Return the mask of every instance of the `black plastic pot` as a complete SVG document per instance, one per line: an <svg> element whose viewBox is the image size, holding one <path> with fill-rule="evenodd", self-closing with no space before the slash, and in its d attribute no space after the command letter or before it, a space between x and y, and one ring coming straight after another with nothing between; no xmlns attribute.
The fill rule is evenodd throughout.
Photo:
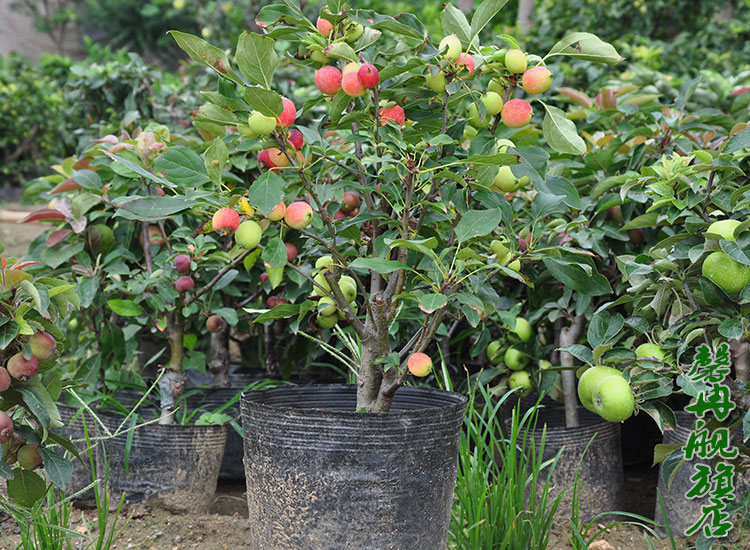
<svg viewBox="0 0 750 550"><path fill-rule="evenodd" d="M282 387L243 394L241 402L248 504L252 540L249 548L256 550L316 550L336 548L363 550L435 550L446 547L456 474L459 441L466 398L456 393L420 388L401 388L397 393L390 413L355 413L356 401L355 387L342 385Z"/></svg>
<svg viewBox="0 0 750 550"><path fill-rule="evenodd" d="M64 405L57 405L63 424L62 435L72 441L78 450L82 460L72 457L73 463L73 471L70 485L63 488L67 495L75 494L91 484L93 480L89 451L85 441L85 433L83 423L83 415L86 414L86 427L91 443L91 449L95 462L95 466L99 469L98 465L101 461L101 441L96 439L99 434L98 426L95 420L88 414L76 408ZM81 502L91 502L95 500L94 487L74 497L74 500Z"/></svg>
<svg viewBox="0 0 750 550"><path fill-rule="evenodd" d="M695 464L705 464L711 466L711 460L696 458L683 464L675 473L669 491L663 480L660 466L658 489L661 493L671 530L677 536L683 536L685 531L695 524L702 516L701 506L709 504L710 497L688 499L684 496L695 484L690 478L696 473ZM663 444L683 444L687 442L696 418L694 414L684 411L675 411L677 423L676 429L664 431ZM750 470L735 476L735 495L742 495L750 491ZM657 497L655 508L655 521L662 526L665 518ZM662 529L662 534L667 531Z"/></svg>
<svg viewBox="0 0 750 550"><path fill-rule="evenodd" d="M228 425L226 443L223 458L219 474L219 479L228 480L244 480L243 451L243 445L242 438L233 427ZM224 405L238 393L244 386L237 388L206 389L188 398L188 408L200 407L208 411L214 411ZM239 423L240 419L240 406L238 400L234 405L224 410L224 413L232 417Z"/></svg>
<svg viewBox="0 0 750 550"><path fill-rule="evenodd" d="M578 494L579 518L587 520L602 512L622 511L624 507L624 475L621 448L620 424L608 422L582 407L578 406L579 426L574 428L566 428L564 406L546 397L542 403L533 435L537 450L542 441L543 431L546 425L545 445L543 457L545 461L552 459L562 450L551 477L552 499L565 490L553 522L558 526L569 526L573 501L573 488L579 463L578 484ZM537 404L535 399L521 398L521 412L526 411ZM544 483L547 474L540 476L540 483ZM509 406L506 410L506 419L511 415Z"/></svg>
<svg viewBox="0 0 750 550"><path fill-rule="evenodd" d="M211 504L215 491L226 440L226 426L167 425L149 424L135 429L127 458L126 452L128 433L109 439L105 446L110 469L109 489L114 498L125 492L126 502L146 501L159 504L170 510L182 512L206 512ZM105 415L105 423L113 432L122 421L120 417Z"/></svg>

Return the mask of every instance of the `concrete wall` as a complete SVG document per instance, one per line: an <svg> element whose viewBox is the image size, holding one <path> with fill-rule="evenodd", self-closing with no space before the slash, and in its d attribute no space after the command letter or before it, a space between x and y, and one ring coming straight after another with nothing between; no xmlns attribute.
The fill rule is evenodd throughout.
<svg viewBox="0 0 750 550"><path fill-rule="evenodd" d="M13 51L20 53L30 58L38 58L41 53L58 53L54 42L47 34L37 32L33 27L31 18L11 9L9 0L0 0L0 55L6 55ZM76 29L72 27L67 33L62 53L78 59L82 58L82 43Z"/></svg>

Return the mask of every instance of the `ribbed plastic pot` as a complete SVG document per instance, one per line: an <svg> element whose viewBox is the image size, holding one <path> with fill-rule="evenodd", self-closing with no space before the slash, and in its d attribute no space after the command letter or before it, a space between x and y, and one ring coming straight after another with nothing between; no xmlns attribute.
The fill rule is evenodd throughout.
<svg viewBox="0 0 750 550"><path fill-rule="evenodd" d="M77 493L92 483L93 481L89 451L85 441L85 433L83 423L83 414L86 414L86 427L91 443L91 451L98 471L102 464L101 441L96 439L99 434L98 424L94 418L76 408L64 405L57 405L63 424L62 435L72 441L78 449L82 462L73 456L73 471L70 485L63 488L68 496ZM94 489L92 488L74 497L74 500L81 502L93 502L95 498Z"/></svg>
<svg viewBox="0 0 750 550"><path fill-rule="evenodd" d="M242 394L241 407L244 441L244 457L251 536L251 550L316 550L336 548L363 550L434 550L446 548L456 475L459 440L466 398L456 393L422 388L402 388L398 390L390 413L356 413L356 390L354 386L336 385L282 387Z"/></svg>
<svg viewBox="0 0 750 550"><path fill-rule="evenodd" d="M244 480L243 451L242 437L230 425L227 430L226 444L218 479L233 480ZM206 389L199 394L188 398L188 406L192 408L199 406L208 411L213 411L224 405L238 393L244 386L237 388L228 388ZM240 409L239 401L224 411L224 413L233 417L239 424L240 420Z"/></svg>
<svg viewBox="0 0 750 550"><path fill-rule="evenodd" d="M681 536L702 517L701 507L709 503L709 497L688 499L684 495L693 487L694 483L690 478L696 473L695 464L702 464L711 465L711 460L696 458L684 464L675 472L671 485L668 491L662 477L661 465L659 470L658 489L661 493L671 530L677 536ZM675 411L677 423L676 429L664 431L663 444L685 444L688 440L696 417L692 413L684 411ZM735 476L735 495L742 495L750 491L750 470ZM664 523L664 516L657 497L655 507L655 520L661 527ZM663 535L667 530L661 529Z"/></svg>
<svg viewBox="0 0 750 550"><path fill-rule="evenodd" d="M126 473L126 458L127 434L120 435L109 440L105 446L110 469L109 489L111 494L116 497L125 492L127 502L152 502L177 512L206 512L211 504L215 491L226 440L226 426L167 425L149 424L135 429L127 460L128 468ZM122 418L106 415L106 423L113 431L121 422Z"/></svg>
<svg viewBox="0 0 750 550"><path fill-rule="evenodd" d="M565 490L554 519L555 526L568 526L573 502L573 487L580 462L580 471L578 475L579 514L581 519L587 520L602 512L622 511L624 507L624 475L621 448L620 424L608 422L582 407L578 406L579 426L575 428L566 428L564 407L555 401L545 398L533 433L536 449L541 445L544 427L546 426L544 460L552 459L563 449L551 477L552 499ZM536 404L536 399L521 398L521 411L527 411ZM593 439L584 456L584 451L594 435ZM546 475L541 475L540 483L544 482ZM506 409L508 418L511 412Z"/></svg>

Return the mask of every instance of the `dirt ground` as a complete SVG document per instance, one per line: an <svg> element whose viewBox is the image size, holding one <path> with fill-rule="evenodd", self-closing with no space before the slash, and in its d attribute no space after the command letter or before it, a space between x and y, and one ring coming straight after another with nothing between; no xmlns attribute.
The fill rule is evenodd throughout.
<svg viewBox="0 0 750 550"><path fill-rule="evenodd" d="M0 243L2 243L5 249L1 256L8 257L12 256L19 258L23 257L26 253L29 245L37 236L46 230L49 226L45 224L31 223L21 224L14 221L19 218L20 214L34 210L35 207L21 206L16 203L10 203L4 202L0 204Z"/></svg>

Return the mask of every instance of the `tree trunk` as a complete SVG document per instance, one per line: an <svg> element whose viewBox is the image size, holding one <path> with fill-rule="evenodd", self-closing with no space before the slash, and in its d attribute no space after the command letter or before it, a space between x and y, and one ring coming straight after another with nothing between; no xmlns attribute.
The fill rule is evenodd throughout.
<svg viewBox="0 0 750 550"><path fill-rule="evenodd" d="M186 381L183 369L184 348L183 347L185 319L182 315L183 299L179 298L174 311L167 315L167 329L170 346L170 361L163 376L159 382L159 387L161 399L161 413L160 424L172 424L176 400L185 392Z"/></svg>
<svg viewBox="0 0 750 550"><path fill-rule="evenodd" d="M565 408L566 428L579 427L579 420L577 410L578 403L577 396L577 382L574 368L574 357L569 353L564 351L560 351L560 362L562 367L568 367L562 373L562 378ZM585 319L582 315L578 315L573 321L570 326L562 329L560 335L560 345L563 347L575 344L582 331Z"/></svg>
<svg viewBox="0 0 750 550"><path fill-rule="evenodd" d="M535 4L534 0L519 0L517 15L517 20L520 28L523 32L527 32L530 28L532 23L532 16Z"/></svg>
<svg viewBox="0 0 750 550"><path fill-rule="evenodd" d="M210 342L210 352L211 358L208 366L214 377L214 387L219 388L226 388L230 387L229 371L229 332L230 328L228 323L224 322L220 331L215 333L211 333Z"/></svg>
<svg viewBox="0 0 750 550"><path fill-rule="evenodd" d="M744 338L740 340L731 340L730 346L732 357L732 362L735 372L735 381L747 384L750 380L750 343ZM736 402L742 409L746 410L750 409L750 396L746 395L741 395Z"/></svg>

